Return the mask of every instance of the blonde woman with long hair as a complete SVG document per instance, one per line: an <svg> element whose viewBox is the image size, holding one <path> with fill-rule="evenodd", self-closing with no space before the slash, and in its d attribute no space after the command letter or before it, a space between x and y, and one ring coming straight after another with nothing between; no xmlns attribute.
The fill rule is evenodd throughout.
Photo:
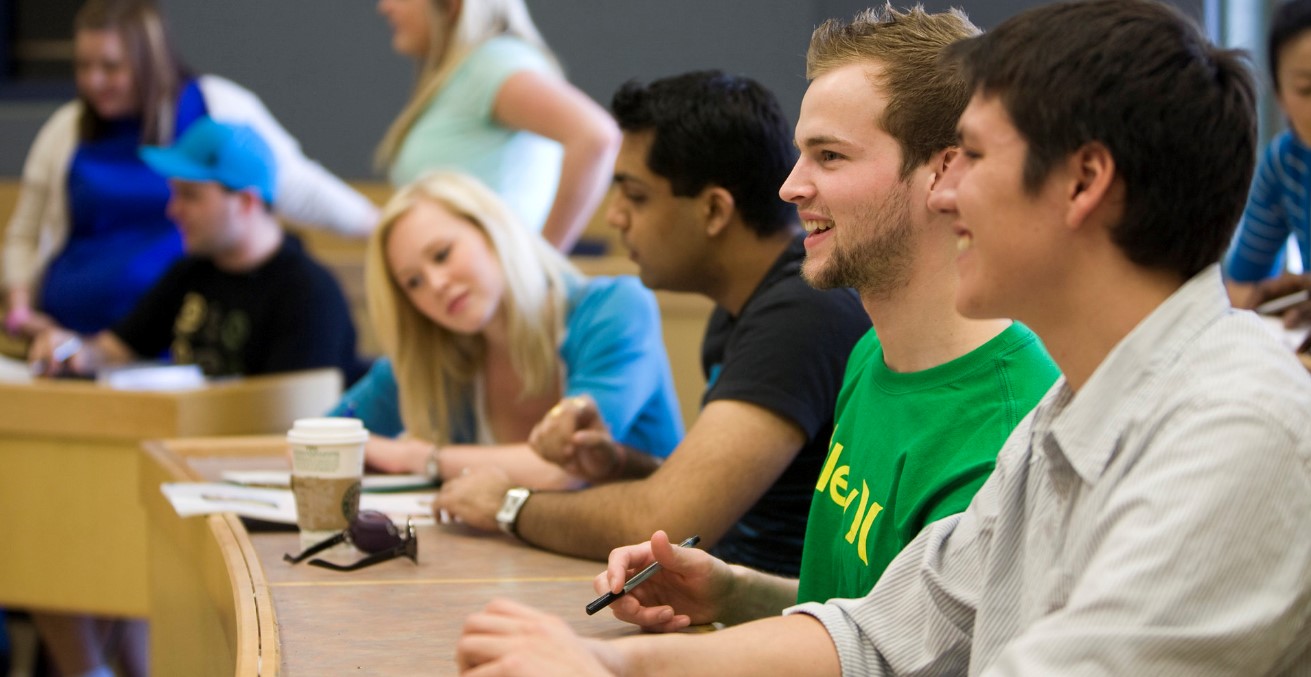
<svg viewBox="0 0 1311 677"><path fill-rule="evenodd" d="M366 462L376 470L450 476L472 467L494 465L525 486L558 489L576 484L575 477L538 457L525 443L532 428L563 397L591 397L616 439L634 452L612 470L611 479L645 473L672 450L682 435L681 419L661 335L658 311L652 294L631 276L586 278L542 238L524 232L512 211L490 190L471 177L453 172L431 172L397 193L387 205L367 250L365 275L369 313L391 368L376 369L347 393L335 413L359 416L375 434L366 451Z"/></svg>
<svg viewBox="0 0 1311 677"><path fill-rule="evenodd" d="M378 0L378 10L391 26L393 50L416 61L419 74L408 102L390 126L377 151L377 164L386 169L393 185L404 185L431 169L452 169L474 175L500 195L515 211L526 226L538 231L560 251L569 251L604 195L619 142L619 132L606 111L564 79L557 61L536 28L523 0Z"/></svg>

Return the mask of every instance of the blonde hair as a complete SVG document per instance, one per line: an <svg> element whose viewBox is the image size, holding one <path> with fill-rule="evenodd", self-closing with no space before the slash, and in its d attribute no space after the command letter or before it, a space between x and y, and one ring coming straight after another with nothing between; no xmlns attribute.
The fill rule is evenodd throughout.
<svg viewBox="0 0 1311 677"><path fill-rule="evenodd" d="M883 67L880 82L889 98L879 125L898 141L902 154L901 175L903 179L915 168L927 162L934 153L956 144L956 124L969 99L970 91L960 68L941 59L940 54L947 45L981 33L960 9L928 14L920 4L902 13L887 3L881 8L871 8L858 14L849 23L833 19L826 21L813 32L807 55L807 78L812 80L828 72L853 63L874 62Z"/></svg>
<svg viewBox="0 0 1311 677"><path fill-rule="evenodd" d="M474 50L489 39L503 35L516 37L538 49L558 71L558 61L539 33L523 0L427 0L430 34L428 52L422 60L415 86L407 103L388 129L375 153L375 165L383 170L395 159L406 136L434 97L445 85L455 71ZM459 1L458 15L451 21L449 16L452 3ZM440 15L447 15L448 21L438 21Z"/></svg>
<svg viewBox="0 0 1311 677"><path fill-rule="evenodd" d="M122 42L137 93L142 118L141 143L148 145L171 145L173 140L177 100L189 74L173 48L165 22L155 4L149 0L88 0L78 11L74 19L74 31L114 31ZM103 135L108 121L102 119L92 106L84 102L79 122L79 137L85 140L98 138Z"/></svg>
<svg viewBox="0 0 1311 677"><path fill-rule="evenodd" d="M409 435L446 445L455 437L472 438L475 431L456 428L464 422L451 416L473 401L473 384L483 369L486 351L483 337L457 334L441 326L416 309L393 276L386 259L386 245L394 224L422 200L434 203L475 225L488 238L505 278L505 291L499 312L507 318L511 365L523 381L525 396L545 394L560 373L558 350L561 341L569 287L581 283L583 275L564 257L539 236L532 235L494 193L474 178L452 171L434 171L403 188L385 205L379 226L370 237L366 255L365 280L368 310L381 346L393 363L403 424Z"/></svg>

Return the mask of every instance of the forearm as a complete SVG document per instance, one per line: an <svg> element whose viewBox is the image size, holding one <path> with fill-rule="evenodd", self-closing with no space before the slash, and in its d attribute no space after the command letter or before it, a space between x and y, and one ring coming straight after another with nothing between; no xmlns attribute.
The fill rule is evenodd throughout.
<svg viewBox="0 0 1311 677"><path fill-rule="evenodd" d="M519 537L536 546L560 553L603 561L614 548L644 541L656 530L665 530L677 541L695 534L701 536L701 548L708 548L718 541L732 524L708 517L715 511L686 498L687 494L673 489L665 490L649 478L645 480L614 482L575 492L541 492L528 500L519 515L517 526Z"/></svg>
<svg viewBox="0 0 1311 677"><path fill-rule="evenodd" d="M771 618L713 633L645 635L623 638L610 643L601 658L619 675L752 675L841 675L841 670L833 643L823 626L814 618L803 615Z"/></svg>
<svg viewBox="0 0 1311 677"><path fill-rule="evenodd" d="M652 474L660 465L662 459L622 444L623 448L622 456L614 475L609 481L617 481L642 479Z"/></svg>
<svg viewBox="0 0 1311 677"><path fill-rule="evenodd" d="M524 486L534 489L568 489L577 487L577 480L557 466L540 458L526 443L500 445L450 445L442 448L437 455L440 477L458 477L464 470L485 467L495 467L506 473L517 486Z"/></svg>
<svg viewBox="0 0 1311 677"><path fill-rule="evenodd" d="M617 138L607 129L600 132L591 130L565 142L560 178L555 199L542 229L543 237L562 252L570 251L599 205L607 189L617 147Z"/></svg>

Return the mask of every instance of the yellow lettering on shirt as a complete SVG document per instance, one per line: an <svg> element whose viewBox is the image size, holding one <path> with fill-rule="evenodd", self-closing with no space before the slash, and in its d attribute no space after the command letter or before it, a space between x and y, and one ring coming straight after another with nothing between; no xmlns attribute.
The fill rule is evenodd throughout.
<svg viewBox="0 0 1311 677"><path fill-rule="evenodd" d="M853 519L851 527L845 536L845 540L849 543L854 543L856 534L866 510L868 502L868 486L866 482L862 481L862 488L860 493L861 499L858 509Z"/></svg>
<svg viewBox="0 0 1311 677"><path fill-rule="evenodd" d="M867 565L869 564L867 548L867 537L875 517L883 510L882 506L875 502L870 507L861 523L858 547L858 554L862 561ZM853 521L853 530L855 525Z"/></svg>
<svg viewBox="0 0 1311 677"><path fill-rule="evenodd" d="M816 490L822 492L824 491L835 469L840 456L843 450L843 446L839 443L833 443L830 454L822 471L816 486Z"/></svg>
<svg viewBox="0 0 1311 677"><path fill-rule="evenodd" d="M832 499L835 503L843 507L844 511L854 497L856 492L852 492L845 495L843 493L848 487L847 477L849 470L849 466L842 466L835 471L831 480L829 487L829 492Z"/></svg>

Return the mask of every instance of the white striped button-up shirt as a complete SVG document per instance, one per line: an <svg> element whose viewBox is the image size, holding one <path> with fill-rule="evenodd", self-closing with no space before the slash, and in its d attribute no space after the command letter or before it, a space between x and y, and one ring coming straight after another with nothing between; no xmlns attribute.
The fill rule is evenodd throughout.
<svg viewBox="0 0 1311 677"><path fill-rule="evenodd" d="M845 675L1311 675L1311 378L1255 315L1230 309L1216 265L1180 288L1115 347L1076 396L1062 378L1006 441L993 474L965 513L933 523L901 554L866 598L802 605L789 610L817 616L833 637Z"/></svg>

